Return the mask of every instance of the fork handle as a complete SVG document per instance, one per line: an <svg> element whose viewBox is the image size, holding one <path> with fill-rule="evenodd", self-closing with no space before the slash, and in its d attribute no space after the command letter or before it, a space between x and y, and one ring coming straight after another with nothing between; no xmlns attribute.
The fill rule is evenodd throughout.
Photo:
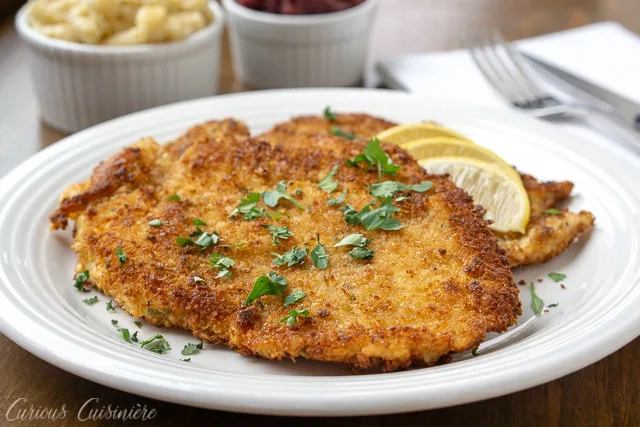
<svg viewBox="0 0 640 427"><path fill-rule="evenodd" d="M636 149L640 151L640 134L632 130L629 124L624 120L615 114L608 114L596 109L588 108L584 108L584 110L587 114L587 119L591 121L602 130L607 133L610 133L622 138Z"/></svg>

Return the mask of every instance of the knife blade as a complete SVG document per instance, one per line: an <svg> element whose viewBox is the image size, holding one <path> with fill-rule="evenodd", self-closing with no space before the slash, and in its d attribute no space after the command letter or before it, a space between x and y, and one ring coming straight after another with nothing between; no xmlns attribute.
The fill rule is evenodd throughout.
<svg viewBox="0 0 640 427"><path fill-rule="evenodd" d="M608 90L587 81L531 55L523 52L520 53L536 68L545 72L551 83L559 87L561 90L568 91L577 98L588 103L606 113L618 115L633 128L640 131L640 105Z"/></svg>

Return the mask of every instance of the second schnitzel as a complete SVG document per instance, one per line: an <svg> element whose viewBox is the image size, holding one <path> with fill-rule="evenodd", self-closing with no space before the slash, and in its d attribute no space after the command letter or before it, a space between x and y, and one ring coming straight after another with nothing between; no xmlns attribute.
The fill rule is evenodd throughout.
<svg viewBox="0 0 640 427"><path fill-rule="evenodd" d="M593 226L595 219L592 213L585 211L574 213L563 209L554 215L548 215L544 212L569 197L573 187L572 182L539 182L532 176L522 174L523 182L530 200L531 219L525 233L506 233L494 232L498 239L500 247L504 250L513 267L548 261L562 252L581 234L590 230ZM385 130L397 125L390 121L365 114L336 114L335 123L320 116L302 116L277 125L271 130L257 137L276 143L297 145L313 143L313 135L328 135L336 125L345 134L352 135L360 139L368 139Z"/></svg>

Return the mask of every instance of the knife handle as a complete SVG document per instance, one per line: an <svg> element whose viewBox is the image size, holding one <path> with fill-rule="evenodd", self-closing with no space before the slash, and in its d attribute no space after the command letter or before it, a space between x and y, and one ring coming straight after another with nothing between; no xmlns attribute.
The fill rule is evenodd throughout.
<svg viewBox="0 0 640 427"><path fill-rule="evenodd" d="M606 133L614 135L621 138L640 152L640 134L639 134L631 129L626 121L613 114L608 114L594 108L585 108L585 112L587 113L587 119L591 121L602 130Z"/></svg>

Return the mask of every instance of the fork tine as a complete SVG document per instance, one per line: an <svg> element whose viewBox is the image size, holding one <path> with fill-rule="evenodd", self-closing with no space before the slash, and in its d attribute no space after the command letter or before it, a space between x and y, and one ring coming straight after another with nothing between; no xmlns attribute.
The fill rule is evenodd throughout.
<svg viewBox="0 0 640 427"><path fill-rule="evenodd" d="M490 85L512 104L520 104L526 102L526 100L512 90L512 88L505 84L504 79L497 73L495 67L491 66L491 62L487 56L485 49L486 44L483 40L479 47L476 43L470 44L469 51L472 59Z"/></svg>
<svg viewBox="0 0 640 427"><path fill-rule="evenodd" d="M511 44L506 42L501 34L498 30L494 30L492 34L492 40L494 45L502 50L506 56L507 60L503 63L510 72L509 73L516 83L518 84L533 97L540 99L548 98L549 94L540 87L535 81L530 70L526 68L524 61L520 53L515 50Z"/></svg>

